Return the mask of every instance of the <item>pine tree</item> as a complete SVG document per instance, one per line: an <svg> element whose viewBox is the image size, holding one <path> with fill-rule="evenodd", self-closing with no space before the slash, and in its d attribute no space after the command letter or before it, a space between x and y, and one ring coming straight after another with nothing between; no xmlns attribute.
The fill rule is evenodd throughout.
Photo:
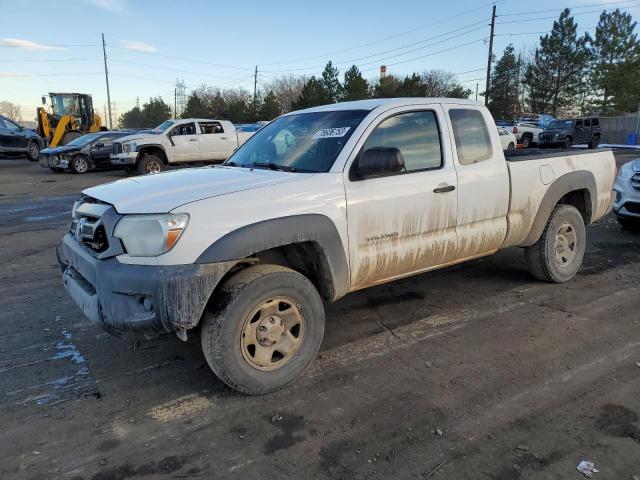
<svg viewBox="0 0 640 480"><path fill-rule="evenodd" d="M560 110L575 106L582 91L590 56L587 44L590 40L589 35L577 36L577 25L570 15L570 9L565 9L554 23L551 33L540 37L540 46L536 49L533 60L528 66L524 75L523 83L527 89L529 102L533 111L541 113L550 113L556 116Z"/></svg>
<svg viewBox="0 0 640 480"><path fill-rule="evenodd" d="M305 84L298 99L293 102L292 105L293 110L297 110L322 105L333 103L333 100L330 94L325 87L325 82L312 76Z"/></svg>
<svg viewBox="0 0 640 480"><path fill-rule="evenodd" d="M345 72L344 81L342 88L342 95L341 99L344 101L360 100L369 98L369 86L367 80L364 79L359 69L354 64L350 69Z"/></svg>
<svg viewBox="0 0 640 480"><path fill-rule="evenodd" d="M204 100L197 92L193 92L189 97L184 111L182 114L182 118L207 118L210 114L209 110Z"/></svg>
<svg viewBox="0 0 640 480"><path fill-rule="evenodd" d="M401 85L401 83L394 75L389 75L383 78L380 78L379 82L372 87L372 97L377 98L389 98L398 96L398 92Z"/></svg>
<svg viewBox="0 0 640 480"><path fill-rule="evenodd" d="M498 61L491 75L491 86L488 107L495 118L509 118L520 110L519 101L520 78L519 80L520 63L514 52L514 47L510 44L505 49L502 56Z"/></svg>
<svg viewBox="0 0 640 480"><path fill-rule="evenodd" d="M597 97L594 103L601 113L608 113L612 111L625 112L635 110L640 99L640 45L634 32L636 25L630 14L617 9L612 12L602 12L591 46L593 64L591 74L591 81L595 88Z"/></svg>
<svg viewBox="0 0 640 480"><path fill-rule="evenodd" d="M260 120L271 120L281 115L281 108L276 96L273 91L269 91L264 98L260 106L258 116Z"/></svg>
<svg viewBox="0 0 640 480"><path fill-rule="evenodd" d="M329 103L333 103L337 102L340 98L341 94L341 87L339 79L339 72L337 68L333 66L332 62L330 60L325 67L324 71L322 73L322 83L325 89L328 94L330 99Z"/></svg>

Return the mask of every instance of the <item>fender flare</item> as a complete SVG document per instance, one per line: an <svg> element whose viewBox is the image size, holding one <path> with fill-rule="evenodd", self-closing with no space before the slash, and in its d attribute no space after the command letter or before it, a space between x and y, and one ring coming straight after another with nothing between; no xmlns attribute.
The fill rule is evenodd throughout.
<svg viewBox="0 0 640 480"><path fill-rule="evenodd" d="M321 214L302 214L271 219L244 226L228 233L210 245L196 260L196 264L204 264L224 262L245 258L262 251L278 247L305 242L314 243L324 254L319 263L323 275L330 283L327 296L331 300L335 300L347 294L349 283L349 270L347 257L339 234L333 221Z"/></svg>
<svg viewBox="0 0 640 480"><path fill-rule="evenodd" d="M597 186L592 172L583 170L568 173L557 178L550 186L543 197L529 233L522 246L530 246L537 242L542 234L552 211L562 197L571 192L586 189L589 193L589 202L586 202L587 214L586 224L590 223L593 213L597 208Z"/></svg>
<svg viewBox="0 0 640 480"><path fill-rule="evenodd" d="M164 145L160 143L147 143L149 144L137 145L136 146L136 152L138 152L138 159L140 158L140 154L145 152L142 151L148 148L159 148L164 154L164 159L167 164L168 162L168 158Z"/></svg>

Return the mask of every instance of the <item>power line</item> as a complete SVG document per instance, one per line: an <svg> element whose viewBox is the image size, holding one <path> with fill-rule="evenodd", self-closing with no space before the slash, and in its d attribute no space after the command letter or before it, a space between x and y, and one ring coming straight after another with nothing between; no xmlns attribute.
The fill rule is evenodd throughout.
<svg viewBox="0 0 640 480"><path fill-rule="evenodd" d="M545 17L531 18L524 19L507 21L503 22L496 22L500 25L517 23L528 22L551 19L557 19L557 16L549 16ZM571 14L572 16L588 14L597 13L602 13L602 10L592 10L590 11L580 12L576 12ZM640 7L640 4L635 6L630 6L626 8L632 9L630 8L636 8Z"/></svg>
<svg viewBox="0 0 640 480"><path fill-rule="evenodd" d="M544 30L546 31L526 32L517 32L509 33L495 34L495 36L518 36L525 35L542 34L546 34L551 33L551 30ZM598 27L597 26L594 26L590 27L580 28L580 31L583 31L592 30Z"/></svg>
<svg viewBox="0 0 640 480"><path fill-rule="evenodd" d="M636 1L632 0L624 0L622 1L601 3L570 7L559 8L524 12L512 13L500 14L500 17L515 16L535 14L552 12L553 11L562 11L566 8L568 8L572 10L577 9L588 8L602 6L608 6L629 3L633 5L637 3ZM580 13L579 11L575 13Z"/></svg>
<svg viewBox="0 0 640 480"><path fill-rule="evenodd" d="M199 72L194 72L181 69L160 66L130 61L119 59L115 59L111 58L110 61L119 63L128 64L134 65L142 67L153 68L162 70L169 71L177 72L185 74L196 75L206 77L217 78L227 80L233 77L225 76L215 75Z"/></svg>
<svg viewBox="0 0 640 480"><path fill-rule="evenodd" d="M280 65L290 63L297 63L303 61L321 58L326 58L330 56L355 50L377 44L385 42L392 39L411 34L424 29L440 25L441 24L483 9L486 8L486 5L477 8L465 11L429 24L423 25L422 26L367 43L323 54L300 58L293 60L282 61L262 64L264 66ZM489 4L499 3L506 0L497 0Z"/></svg>

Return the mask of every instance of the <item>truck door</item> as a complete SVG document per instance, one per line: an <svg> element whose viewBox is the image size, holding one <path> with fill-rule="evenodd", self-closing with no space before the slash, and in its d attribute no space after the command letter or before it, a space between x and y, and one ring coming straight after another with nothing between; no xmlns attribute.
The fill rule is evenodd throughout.
<svg viewBox="0 0 640 480"><path fill-rule="evenodd" d="M113 134L107 134L97 139L93 144L91 148L91 158L95 166L99 167L110 166L110 154L112 153L114 136Z"/></svg>
<svg viewBox="0 0 640 480"><path fill-rule="evenodd" d="M195 122L181 124L174 127L169 134L171 142L171 146L166 150L169 162L196 161L201 160L200 154L199 135L197 134Z"/></svg>
<svg viewBox="0 0 640 480"><path fill-rule="evenodd" d="M216 121L198 122L200 129L200 148L202 160L217 161L222 161L226 160L237 146L236 142L235 131L231 132L226 131L221 123Z"/></svg>
<svg viewBox="0 0 640 480"><path fill-rule="evenodd" d="M448 263L454 259L457 245L455 228L457 211L456 176L446 133L444 114L441 106L400 108L379 116L367 130L356 147L352 162L347 164L348 177L345 181L349 243L351 286L353 290L423 271ZM404 170L380 176L365 178L357 175L359 158L366 150L379 147L398 149L404 159Z"/></svg>
<svg viewBox="0 0 640 480"><path fill-rule="evenodd" d="M507 217L510 193L510 181L505 159L496 135L490 135L489 125L493 125L493 120L488 112L480 107L465 105L451 105L447 107L452 135L452 148L456 153L455 166L458 181L457 200L457 232L458 246L457 259L467 259L491 253L500 248L504 241L507 231Z"/></svg>

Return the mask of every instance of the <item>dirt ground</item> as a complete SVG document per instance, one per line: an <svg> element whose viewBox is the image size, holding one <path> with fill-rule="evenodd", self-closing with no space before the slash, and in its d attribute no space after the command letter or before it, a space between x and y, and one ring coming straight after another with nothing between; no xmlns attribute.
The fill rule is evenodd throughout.
<svg viewBox="0 0 640 480"><path fill-rule="evenodd" d="M0 160L0 475L2 479L258 478L331 479L583 479L575 467L582 459L596 462L596 479L635 480L640 476L640 235L623 232L612 215L589 228L585 265L575 280L563 285L540 284L527 274L520 249L509 249L487 258L352 294L327 308L327 331L320 356L300 381L284 391L261 397L245 397L226 388L206 366L196 334L185 343L170 335L151 340L111 338L86 320L64 291L54 251L68 225L72 203L82 188L124 177L118 170L84 175L56 174L24 160ZM620 153L618 163L630 158Z"/></svg>

